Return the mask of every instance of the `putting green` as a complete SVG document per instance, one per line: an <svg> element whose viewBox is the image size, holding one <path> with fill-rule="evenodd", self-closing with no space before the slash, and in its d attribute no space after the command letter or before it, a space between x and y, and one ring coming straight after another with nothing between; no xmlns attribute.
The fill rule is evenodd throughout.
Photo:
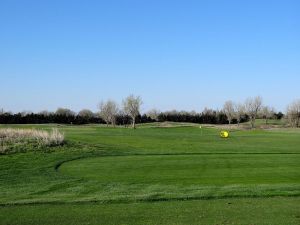
<svg viewBox="0 0 300 225"><path fill-rule="evenodd" d="M203 154L201 155L161 155L127 156L101 157L81 159L65 163L60 168L61 172L70 176L96 181L102 183L140 184L153 185L207 185L216 185L218 186L252 184L257 185L261 184L265 185L280 184L300 184L300 154L294 154L213 154L211 155Z"/></svg>

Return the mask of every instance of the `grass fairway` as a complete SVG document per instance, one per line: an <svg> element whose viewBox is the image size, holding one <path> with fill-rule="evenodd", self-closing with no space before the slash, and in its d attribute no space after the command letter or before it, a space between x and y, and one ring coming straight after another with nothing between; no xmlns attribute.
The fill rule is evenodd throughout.
<svg viewBox="0 0 300 225"><path fill-rule="evenodd" d="M99 126L58 126L65 132L68 143L63 147L58 147L47 153L33 151L8 155L0 155L0 224L205 224L300 224L300 130L273 130L233 131L229 139L222 139L218 136L219 130L214 128L204 128L200 130L198 126L188 124L165 127L158 127L154 124L140 126L137 130L121 128L107 128ZM42 129L50 129L53 125L36 125ZM32 125L17 126L14 127L36 127Z"/></svg>

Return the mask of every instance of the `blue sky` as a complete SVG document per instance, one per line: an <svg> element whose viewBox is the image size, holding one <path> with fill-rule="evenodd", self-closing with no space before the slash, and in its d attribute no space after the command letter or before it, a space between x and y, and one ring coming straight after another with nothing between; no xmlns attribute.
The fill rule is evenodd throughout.
<svg viewBox="0 0 300 225"><path fill-rule="evenodd" d="M143 111L156 107L162 110L201 110L205 107L221 108L224 102L229 99L238 102L243 101L249 96L261 95L265 103L275 107L279 110L285 110L287 104L300 96L300 1L295 0L269 1L265 0L253 1L207 1L146 0L92 1L67 0L32 1L0 0L0 108L13 111L32 110L30 111L54 110L58 107L67 107L77 111L83 108L88 108L95 111L99 102L103 99L114 99L119 102L129 94L140 95L144 100Z"/></svg>

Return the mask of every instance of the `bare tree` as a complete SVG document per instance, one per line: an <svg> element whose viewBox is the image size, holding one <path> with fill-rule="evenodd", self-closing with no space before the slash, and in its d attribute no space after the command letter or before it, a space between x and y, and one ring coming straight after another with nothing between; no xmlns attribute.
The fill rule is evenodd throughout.
<svg viewBox="0 0 300 225"><path fill-rule="evenodd" d="M29 110L25 110L23 111L19 114L22 114L20 115L24 117L29 115L32 114L33 114L33 112Z"/></svg>
<svg viewBox="0 0 300 225"><path fill-rule="evenodd" d="M66 108L58 108L55 113L56 115L67 116L74 116L75 114L76 113L71 110Z"/></svg>
<svg viewBox="0 0 300 225"><path fill-rule="evenodd" d="M231 124L233 117L234 119L235 113L235 109L234 104L233 102L229 100L230 101L226 101L223 107L223 110L227 117L227 119L229 123L229 125Z"/></svg>
<svg viewBox="0 0 300 225"><path fill-rule="evenodd" d="M81 117L88 119L93 118L94 114L91 110L87 109L82 109L84 110L79 111L78 115Z"/></svg>
<svg viewBox="0 0 300 225"><path fill-rule="evenodd" d="M273 118L274 116L275 111L274 108L272 108L268 106L264 106L263 108L262 106L261 113L264 120L265 118L265 124L268 124L268 120Z"/></svg>
<svg viewBox="0 0 300 225"><path fill-rule="evenodd" d="M140 114L140 106L142 105L142 101L141 97L132 95L131 95L124 99L123 102L123 108L125 113L131 117L132 121L132 126L135 130L136 117Z"/></svg>
<svg viewBox="0 0 300 225"><path fill-rule="evenodd" d="M50 114L55 114L52 112L47 111L49 110L45 110L41 111L37 114L42 115L46 117L52 115Z"/></svg>
<svg viewBox="0 0 300 225"><path fill-rule="evenodd" d="M99 105L100 113L100 117L107 123L107 127L110 123L111 124L115 126L116 121L116 117L118 113L119 109L118 108L117 103L111 100L109 100L105 102L102 101Z"/></svg>
<svg viewBox="0 0 300 225"><path fill-rule="evenodd" d="M290 125L295 127L299 127L300 125L300 99L298 99L290 104L287 108L287 115Z"/></svg>
<svg viewBox="0 0 300 225"><path fill-rule="evenodd" d="M249 116L251 125L251 128L254 128L255 124L255 121L260 110L262 106L262 98L259 96L252 98L248 98L245 103L246 114Z"/></svg>
<svg viewBox="0 0 300 225"><path fill-rule="evenodd" d="M158 117L161 112L160 111L156 109L153 109L149 111L145 114L153 120L158 121Z"/></svg>
<svg viewBox="0 0 300 225"><path fill-rule="evenodd" d="M238 125L238 127L240 123L242 118L245 114L245 105L240 103L236 104L235 105L235 116L237 120Z"/></svg>

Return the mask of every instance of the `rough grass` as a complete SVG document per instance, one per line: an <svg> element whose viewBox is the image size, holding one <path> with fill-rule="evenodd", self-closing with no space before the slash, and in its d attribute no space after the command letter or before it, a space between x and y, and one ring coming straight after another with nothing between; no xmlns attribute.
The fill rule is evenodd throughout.
<svg viewBox="0 0 300 225"><path fill-rule="evenodd" d="M0 153L4 154L9 153L17 152L23 149L28 149L28 145L33 148L50 147L62 145L64 142L64 134L60 132L57 128L52 128L52 131L49 132L47 131L35 129L26 129L6 128L2 128L0 131Z"/></svg>

